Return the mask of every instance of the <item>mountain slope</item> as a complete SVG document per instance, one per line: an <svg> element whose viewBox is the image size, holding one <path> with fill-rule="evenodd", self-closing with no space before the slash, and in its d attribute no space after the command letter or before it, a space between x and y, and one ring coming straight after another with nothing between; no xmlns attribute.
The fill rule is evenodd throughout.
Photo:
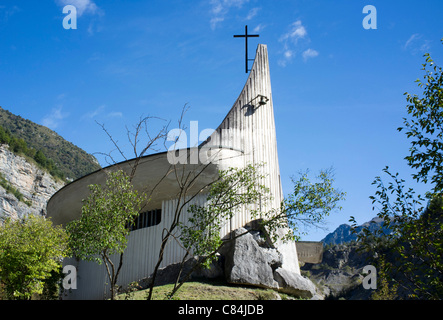
<svg viewBox="0 0 443 320"><path fill-rule="evenodd" d="M357 240L358 235L364 227L368 227L371 232L377 229L382 228L383 220L380 218L376 217L371 220L361 225L356 228L356 233L351 233L351 226L347 224L343 224L338 227L332 232L328 234L325 238L320 241L326 245L330 245L347 243L353 241ZM387 229L383 229L385 233L387 233Z"/></svg>
<svg viewBox="0 0 443 320"><path fill-rule="evenodd" d="M47 202L54 193L64 186L67 181L76 179L99 169L100 165L94 157L83 150L64 139L52 130L16 115L0 107L0 224L3 219L10 217L15 218L22 218L28 215L46 215L46 208Z"/></svg>
<svg viewBox="0 0 443 320"><path fill-rule="evenodd" d="M48 159L52 159L57 167L64 175L69 180L74 180L101 168L94 156L90 155L80 148L62 138L60 135L48 128L16 115L0 107L0 126L8 130L16 137L25 141L29 148L35 149L36 151L41 150Z"/></svg>

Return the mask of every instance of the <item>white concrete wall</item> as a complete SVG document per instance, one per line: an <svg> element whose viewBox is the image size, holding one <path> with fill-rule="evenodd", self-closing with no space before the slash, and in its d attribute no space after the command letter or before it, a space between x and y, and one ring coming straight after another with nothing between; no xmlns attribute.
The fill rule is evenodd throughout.
<svg viewBox="0 0 443 320"><path fill-rule="evenodd" d="M132 231L128 237L128 244L123 257L123 265L118 278L118 285L126 285L134 281L138 281L147 277L152 273L158 260L162 237L162 232L170 226L174 218L177 205L177 200L169 200L163 201L162 208L162 217L161 222L157 225ZM77 269L77 289L70 292L65 292L66 296L63 299L74 299L89 300L102 299L110 296L109 286L104 286L109 280L105 267L94 262L80 261L71 258L64 261L64 265L74 265ZM161 267L180 261L186 252L171 239L166 247ZM189 216L187 210L190 204L197 204L204 205L207 196L203 194L197 197L183 208L180 222L186 223ZM112 259L117 266L120 255L114 255Z"/></svg>

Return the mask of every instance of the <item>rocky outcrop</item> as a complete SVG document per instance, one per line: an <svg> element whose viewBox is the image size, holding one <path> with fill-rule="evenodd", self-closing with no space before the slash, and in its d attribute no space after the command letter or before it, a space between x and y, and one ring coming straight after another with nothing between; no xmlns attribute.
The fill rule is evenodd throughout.
<svg viewBox="0 0 443 320"><path fill-rule="evenodd" d="M30 162L24 157L16 155L9 150L7 145L0 145L0 171L4 186L0 186L0 218L10 217L15 218L21 218L30 214L46 215L46 203L52 195L64 185L64 182L57 180L44 170L39 168L37 165ZM9 186L17 190L22 196L21 200L11 192L7 191L5 185Z"/></svg>
<svg viewBox="0 0 443 320"><path fill-rule="evenodd" d="M233 239L223 249L222 253L225 260L225 275L227 282L235 284L241 284L252 285L267 288L278 289L278 284L274 279L272 265L276 265L281 264L281 258L277 253L270 250L262 250L251 234L244 228L239 228L232 233Z"/></svg>
<svg viewBox="0 0 443 320"><path fill-rule="evenodd" d="M274 272L274 278L277 282L279 287L279 291L293 295L302 298L308 299L312 299L316 294L316 286L308 279L296 273L286 270L282 268L277 268Z"/></svg>
<svg viewBox="0 0 443 320"><path fill-rule="evenodd" d="M334 245L324 251L322 263L318 264L311 264L307 263L301 267L302 273L311 279L328 299L337 299L341 298L350 299L368 299L371 293L371 290L365 290L362 285L363 277L363 267L371 263L373 257L371 252L361 252L357 244L341 244L339 245Z"/></svg>
<svg viewBox="0 0 443 320"><path fill-rule="evenodd" d="M298 273L288 270L283 267L283 254L273 247L267 241L259 240L265 238L262 236L252 235L257 231L252 231L253 234L247 233L248 229L240 228L232 232L233 240L229 241L223 248L221 253L224 258L224 271L227 282L235 284L250 285L272 289L298 297L308 299L316 298L321 300L321 296L316 294L316 287L309 279L302 276Z"/></svg>
<svg viewBox="0 0 443 320"><path fill-rule="evenodd" d="M203 278L210 279L223 278L227 282L232 284L252 286L271 289L300 298L307 299L322 299L324 298L313 283L307 278L297 273L283 267L283 254L271 245L261 231L242 228L238 228L231 233L231 240L227 240L209 269L197 268L191 275L189 280L194 280ZM198 257L194 257L187 260L183 266L178 263L159 269L158 273L156 277L155 285L163 285L169 283L174 283L179 275L187 275L190 270L196 265ZM138 282L142 288L147 288L152 281L152 274L151 276Z"/></svg>

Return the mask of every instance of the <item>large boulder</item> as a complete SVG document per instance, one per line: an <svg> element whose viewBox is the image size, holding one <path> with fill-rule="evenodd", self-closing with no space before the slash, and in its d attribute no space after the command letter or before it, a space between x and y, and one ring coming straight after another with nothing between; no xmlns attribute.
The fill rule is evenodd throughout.
<svg viewBox="0 0 443 320"><path fill-rule="evenodd" d="M279 291L285 293L293 295L301 298L310 299L314 298L316 294L316 286L308 279L304 277L299 274L292 272L282 268L277 268L274 272L274 277L277 282L279 286Z"/></svg>
<svg viewBox="0 0 443 320"><path fill-rule="evenodd" d="M245 228L240 228L233 231L232 235L233 239L224 246L222 251L225 261L225 274L227 282L235 284L239 284L252 285L260 287L277 289L279 284L274 280L273 271L269 263L271 260L274 265L276 263L277 255L270 256L265 254L253 237Z"/></svg>
<svg viewBox="0 0 443 320"><path fill-rule="evenodd" d="M231 235L232 240L228 240L220 252L224 261L224 269L226 281L235 284L250 285L272 289L298 297L308 299L321 299L321 296L316 294L316 286L308 279L300 275L300 272L294 272L294 268L285 268L285 259L292 258L292 254L285 257L286 251L280 251L281 247L274 247L267 241L263 241L264 237L252 229L240 228L233 231Z"/></svg>

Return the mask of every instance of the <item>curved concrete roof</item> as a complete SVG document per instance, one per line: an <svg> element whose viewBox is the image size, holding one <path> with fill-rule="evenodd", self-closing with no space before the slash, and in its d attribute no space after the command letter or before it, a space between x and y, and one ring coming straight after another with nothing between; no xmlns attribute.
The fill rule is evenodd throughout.
<svg viewBox="0 0 443 320"><path fill-rule="evenodd" d="M192 195L199 191L218 177L219 164L218 161L193 162L172 164L167 155L171 156L172 152L164 152L141 157L139 161L132 183L137 190L144 192L151 198L145 205L144 210L160 209L163 200L176 199L181 189L177 180L185 181L186 178L189 183L196 175L197 177L188 190L188 194ZM55 225L64 225L69 222L80 217L81 213L82 201L88 197L90 191L88 186L92 184L106 184L106 172L113 171L122 170L129 175L137 159L131 159L96 171L74 181L66 185L53 195L48 202L47 207L48 218L49 216ZM191 155L201 150L201 148L180 149L181 154L180 158L182 162ZM226 149L225 151L222 147L217 147L224 155L232 158L239 154L239 150Z"/></svg>

